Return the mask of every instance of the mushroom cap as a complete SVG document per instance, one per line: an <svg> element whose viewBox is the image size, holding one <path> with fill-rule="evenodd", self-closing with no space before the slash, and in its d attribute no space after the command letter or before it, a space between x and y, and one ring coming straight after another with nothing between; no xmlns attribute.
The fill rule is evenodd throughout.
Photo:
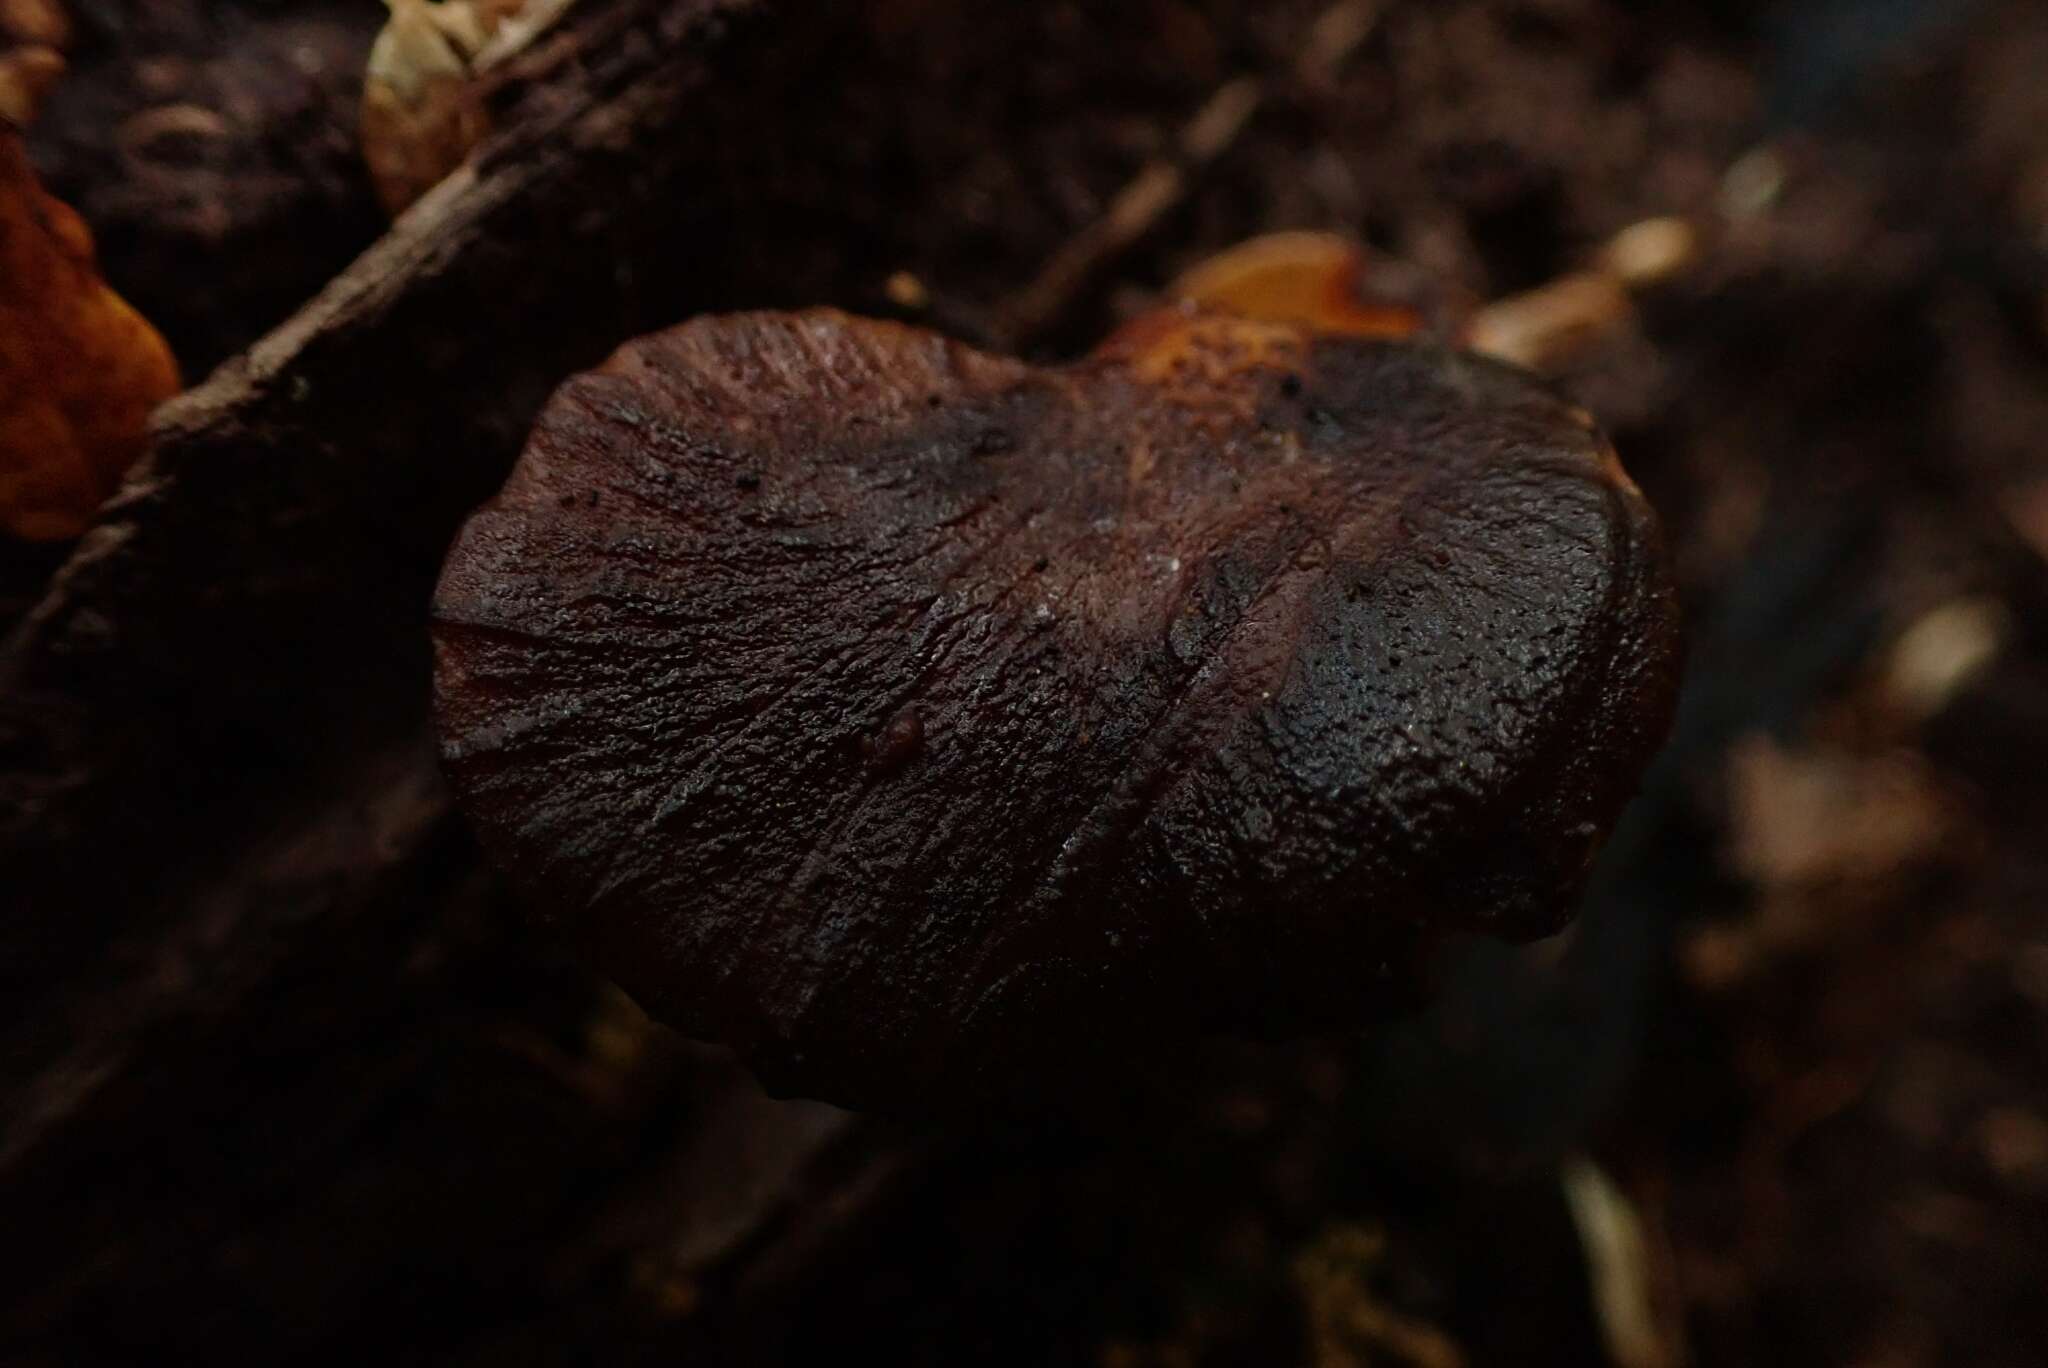
<svg viewBox="0 0 2048 1368"><path fill-rule="evenodd" d="M489 853L659 1020L733 1046L775 1090L892 1109L1009 1092L1140 1060L1211 1030L1269 1034L1357 1023L1412 1001L1433 946L1450 931L1531 939L1565 924L1596 851L1670 723L1677 678L1677 614L1652 513L1587 417L1517 370L1435 346L1313 334L1298 327L1171 312L1072 366L1037 368L906 326L817 311L705 317L633 343L555 394L504 490L470 519L450 552L433 606L437 713L448 772Z"/></svg>

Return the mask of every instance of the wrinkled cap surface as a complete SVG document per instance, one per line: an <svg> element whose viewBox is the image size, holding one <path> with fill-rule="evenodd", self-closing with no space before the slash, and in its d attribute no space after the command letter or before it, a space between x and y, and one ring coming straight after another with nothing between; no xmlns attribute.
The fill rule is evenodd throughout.
<svg viewBox="0 0 2048 1368"><path fill-rule="evenodd" d="M1168 313L1074 366L1034 369L913 328L819 312L708 317L633 343L554 396L505 489L469 521L449 555L434 604L437 708L447 770L488 851L658 1019L736 1048L773 1088L859 1105L920 1107L1133 1060L1212 1030L1265 1033L1359 1023L1410 999L1431 946L1451 930L1535 938L1563 925L1601 841L1669 723L1676 677L1676 614L1651 513L1587 418L1517 371L1442 349Z"/></svg>

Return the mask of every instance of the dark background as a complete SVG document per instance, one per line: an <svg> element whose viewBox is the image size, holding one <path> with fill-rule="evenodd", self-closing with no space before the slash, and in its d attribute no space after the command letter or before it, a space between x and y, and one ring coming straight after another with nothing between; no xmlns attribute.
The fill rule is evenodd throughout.
<svg viewBox="0 0 2048 1368"><path fill-rule="evenodd" d="M493 95L500 130L472 186L385 231L358 163L353 114L374 4L74 0L73 69L31 139L46 181L91 221L109 278L166 332L198 389L167 416L158 454L79 548L0 548L0 1305L5 1362L811 1361L877 1352L896 1362L2035 1365L2048 1357L2048 238L2048 5L1387 0L1341 66L1303 64L1323 3L959 4L706 6L581 0L568 45ZM903 314L888 278L913 272L930 325L1044 358L1075 354L1204 254L1272 227L1339 227L1490 299L1559 277L1633 221L1675 213L1700 228L1701 256L1559 377L1600 418L1665 519L1691 625L1688 685L1673 739L1608 852L1576 931L1528 951L1473 947L1424 1019L1361 1039L1218 1051L1206 1082L1177 1100L1055 1126L887 1123L760 1097L721 1055L674 1039L539 935L473 851L434 770L425 716L424 596L459 514L495 487L546 389L623 338L709 308L826 303ZM1026 290L1219 86L1250 74L1262 101L1163 215L1041 312ZM251 356L239 355L346 269L343 281Z"/></svg>

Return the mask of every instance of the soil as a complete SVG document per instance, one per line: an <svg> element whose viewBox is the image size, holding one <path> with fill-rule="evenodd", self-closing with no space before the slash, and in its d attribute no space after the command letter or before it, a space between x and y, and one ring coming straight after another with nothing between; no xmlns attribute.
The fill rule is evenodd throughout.
<svg viewBox="0 0 2048 1368"><path fill-rule="evenodd" d="M307 331L239 360L384 230L354 152L352 80L377 17L362 5L76 1L73 70L31 142L48 181L91 221L109 278L161 324L194 378L227 365L166 430L164 459L80 549L0 552L0 610L19 624L0 671L0 865L25 892L7 927L0 1147L0 1344L8 1361L804 1361L870 1353L905 1362L2004 1365L2048 1357L2048 662L2048 8L2018 0L1974 4L1388 0L1334 70L1316 65L1312 0L991 6L896 0L817 20L735 14L681 126L512 200L473 242L404 226L377 248L419 276L354 332ZM1042 1125L877 1121L760 1097L723 1057L662 1032L531 925L450 816L426 740L423 592L461 509L490 491L545 389L629 335L705 309L835 302L1050 358L1079 352L1204 254L1269 228L1339 227L1487 299L1569 273L1626 225L1664 214L1701 228L1701 257L1558 379L1600 418L1665 521L1686 600L1691 655L1677 730L1605 857L1577 928L1529 950L1470 946L1423 1017L1354 1039L1220 1049L1187 1093ZM1259 104L1145 231L1094 258L1049 316L1015 303L1221 85L1251 75ZM514 133L564 97L543 75L509 82L494 108ZM479 164L489 180L547 145L510 137ZM569 77L635 69L637 36ZM405 421L374 433L359 413L383 393ZM294 429L291 376L311 377L310 418ZM575 288L550 289L536 242ZM570 215L558 186L597 186Z"/></svg>

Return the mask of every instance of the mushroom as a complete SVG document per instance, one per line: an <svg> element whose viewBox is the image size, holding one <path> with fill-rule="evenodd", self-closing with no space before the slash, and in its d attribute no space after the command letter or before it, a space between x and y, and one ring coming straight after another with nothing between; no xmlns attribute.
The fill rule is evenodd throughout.
<svg viewBox="0 0 2048 1368"><path fill-rule="evenodd" d="M1137 320L1077 364L1034 367L912 327L823 310L705 317L633 342L553 396L503 491L470 519L449 554L433 606L437 714L447 771L489 854L657 1019L735 1048L772 1090L895 1110L1028 1092L1075 1074L1139 1068L1209 1032L1272 1035L1358 1025L1412 1002L1447 934L1540 938L1565 924L1596 852L1669 724L1677 679L1677 613L1652 512L1588 417L1524 372L1443 346L1257 317L1256 293L1230 285L1234 313L1197 299Z"/></svg>

